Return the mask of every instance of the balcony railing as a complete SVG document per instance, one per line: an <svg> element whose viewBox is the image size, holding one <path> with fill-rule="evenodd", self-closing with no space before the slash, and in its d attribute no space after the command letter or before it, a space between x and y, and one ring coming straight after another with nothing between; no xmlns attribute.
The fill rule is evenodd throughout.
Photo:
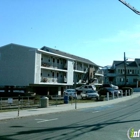
<svg viewBox="0 0 140 140"><path fill-rule="evenodd" d="M42 61L41 66L46 67L50 67L51 65L49 63L43 62Z"/></svg>
<svg viewBox="0 0 140 140"><path fill-rule="evenodd" d="M117 75L114 73L107 73L107 76L110 77L115 77Z"/></svg>
<svg viewBox="0 0 140 140"><path fill-rule="evenodd" d="M43 62L41 64L42 67L46 67L58 69L67 70L67 65L63 65L65 66L54 63L51 63Z"/></svg>
<svg viewBox="0 0 140 140"><path fill-rule="evenodd" d="M42 77L41 80L41 82L46 83L66 83L67 82L67 78L66 77L62 78L54 78Z"/></svg>

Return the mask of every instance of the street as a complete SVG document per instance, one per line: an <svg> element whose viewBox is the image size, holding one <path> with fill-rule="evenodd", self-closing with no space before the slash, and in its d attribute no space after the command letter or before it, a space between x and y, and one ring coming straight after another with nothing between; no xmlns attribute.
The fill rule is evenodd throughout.
<svg viewBox="0 0 140 140"><path fill-rule="evenodd" d="M107 105L98 107L82 109L71 111L57 113L42 115L27 117L23 118L15 119L0 121L0 140L24 140L28 139L35 140L63 140L61 139L68 140L105 140L103 139L110 140L128 140L127 133L130 128L134 128L137 132L140 128L140 98L136 98L131 100L117 104L111 105ZM138 138L134 138L132 139L136 139Z"/></svg>

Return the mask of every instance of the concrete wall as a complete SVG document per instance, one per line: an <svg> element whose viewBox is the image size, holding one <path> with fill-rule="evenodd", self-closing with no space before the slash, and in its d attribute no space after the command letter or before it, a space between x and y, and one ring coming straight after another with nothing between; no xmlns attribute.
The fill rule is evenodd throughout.
<svg viewBox="0 0 140 140"><path fill-rule="evenodd" d="M34 78L35 76L34 82L35 84L39 84L41 80L41 53L40 52L36 52L35 57L35 73Z"/></svg>
<svg viewBox="0 0 140 140"><path fill-rule="evenodd" d="M1 47L0 48L0 85L10 85L25 86L31 84L29 83L34 83L35 67L35 55L36 49L22 46L13 44L11 44Z"/></svg>
<svg viewBox="0 0 140 140"><path fill-rule="evenodd" d="M73 75L74 71L73 73L74 68L73 70L74 66L73 67L74 63L72 60L67 60L68 67L67 78L67 84L69 85L73 85Z"/></svg>

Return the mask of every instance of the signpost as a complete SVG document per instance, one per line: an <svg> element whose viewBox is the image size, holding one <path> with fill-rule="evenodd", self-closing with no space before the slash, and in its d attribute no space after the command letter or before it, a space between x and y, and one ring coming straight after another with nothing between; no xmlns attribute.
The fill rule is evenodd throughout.
<svg viewBox="0 0 140 140"><path fill-rule="evenodd" d="M20 94L18 97L18 115L19 117L20 105Z"/></svg>

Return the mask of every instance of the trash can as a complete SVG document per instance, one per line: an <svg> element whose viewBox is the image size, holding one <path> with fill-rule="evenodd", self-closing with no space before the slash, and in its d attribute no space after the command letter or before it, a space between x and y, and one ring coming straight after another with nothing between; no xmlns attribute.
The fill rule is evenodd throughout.
<svg viewBox="0 0 140 140"><path fill-rule="evenodd" d="M70 96L66 95L64 97L64 103L67 104L69 103L69 97Z"/></svg>
<svg viewBox="0 0 140 140"><path fill-rule="evenodd" d="M41 104L41 108L44 108L49 106L49 98L44 96L40 99Z"/></svg>

